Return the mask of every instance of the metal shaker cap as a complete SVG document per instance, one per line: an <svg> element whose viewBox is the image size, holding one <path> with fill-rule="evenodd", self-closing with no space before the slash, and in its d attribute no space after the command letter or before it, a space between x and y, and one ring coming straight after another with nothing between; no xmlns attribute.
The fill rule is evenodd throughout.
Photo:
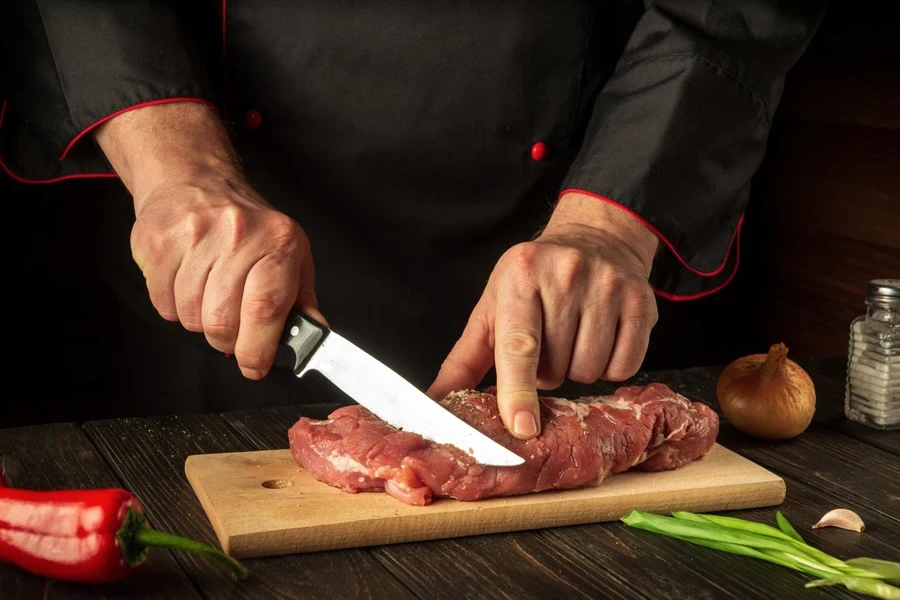
<svg viewBox="0 0 900 600"><path fill-rule="evenodd" d="M867 297L869 301L882 302L886 302L889 304L895 304L900 303L900 279L877 279L869 281L867 288Z"/></svg>

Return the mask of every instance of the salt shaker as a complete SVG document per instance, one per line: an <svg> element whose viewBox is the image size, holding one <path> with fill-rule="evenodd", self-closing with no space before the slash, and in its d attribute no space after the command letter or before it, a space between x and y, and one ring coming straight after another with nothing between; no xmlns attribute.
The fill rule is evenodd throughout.
<svg viewBox="0 0 900 600"><path fill-rule="evenodd" d="M900 429L900 279L876 279L868 283L865 303L867 307L866 313L856 318L851 322L844 410L847 418L877 429L890 430Z"/></svg>

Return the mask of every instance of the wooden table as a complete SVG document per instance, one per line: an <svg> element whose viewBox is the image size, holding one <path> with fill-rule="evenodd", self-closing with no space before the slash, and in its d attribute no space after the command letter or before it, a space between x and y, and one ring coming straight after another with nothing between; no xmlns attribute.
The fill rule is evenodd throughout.
<svg viewBox="0 0 900 600"><path fill-rule="evenodd" d="M804 598L857 598L842 588L802 589L809 577L765 562L721 553L612 523L261 559L246 561L252 577L242 584L233 583L223 569L185 554L153 551L146 570L128 583L105 587L68 584L35 577L9 565L0 565L0 598L263 598L425 598ZM134 491L143 501L155 527L218 545L212 529L184 476L184 459L191 454L287 447L286 430L300 413L321 417L334 407L315 405L188 416L117 419L75 424L55 424L0 430L0 459L11 485L38 489L122 486ZM813 545L839 557L868 556L900 560L900 433L880 433L856 426L841 417L845 358L799 360L810 372L818 389L817 419L803 435L789 442L765 443L748 439L723 422L719 442L785 477L788 497L780 508ZM691 398L715 404L715 379L722 367L640 373L632 382L661 381ZM811 531L810 526L829 509L843 506L859 512L868 526L864 534L832 529ZM775 508L735 512L737 516L771 522ZM607 393L616 386L604 385L571 387L565 393Z"/></svg>

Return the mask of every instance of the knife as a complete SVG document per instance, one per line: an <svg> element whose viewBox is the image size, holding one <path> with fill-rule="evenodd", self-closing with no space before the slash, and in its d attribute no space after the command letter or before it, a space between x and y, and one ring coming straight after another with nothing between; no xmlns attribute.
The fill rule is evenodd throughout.
<svg viewBox="0 0 900 600"><path fill-rule="evenodd" d="M313 370L320 373L355 401L397 429L419 434L424 438L440 444L450 444L470 454L478 462L485 465L512 466L523 464L525 460L460 419L424 394L395 372L334 331L306 315L294 311L287 318L275 361L277 365L289 366L298 378Z"/></svg>

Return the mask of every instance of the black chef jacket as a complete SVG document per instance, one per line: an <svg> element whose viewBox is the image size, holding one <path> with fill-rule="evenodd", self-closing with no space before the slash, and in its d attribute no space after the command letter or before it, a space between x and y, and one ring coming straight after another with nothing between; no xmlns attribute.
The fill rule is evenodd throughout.
<svg viewBox="0 0 900 600"><path fill-rule="evenodd" d="M271 0L173 1L5 0L1 31L8 70L0 120L0 165L9 176L24 183L50 183L73 178L107 178L110 250L106 266L112 286L130 311L146 319L124 334L148 348L140 360L149 361L143 383L161 411L206 409L295 399L298 389L288 377L245 386L232 362L222 385L222 359L200 336L163 322L153 310L127 244L134 209L91 134L98 125L124 111L164 102L199 101L215 107L229 128L249 178L266 199L302 224L312 241L321 309L334 327L424 388L461 331L497 259L511 245L534 237L564 190L579 190L635 215L663 244L650 279L660 298L689 301L712 293L729 283L738 267L740 228L751 179L759 164L787 72L803 53L822 16L823 1L562 1L354 2L342 0ZM218 383L196 383L205 376Z"/></svg>

